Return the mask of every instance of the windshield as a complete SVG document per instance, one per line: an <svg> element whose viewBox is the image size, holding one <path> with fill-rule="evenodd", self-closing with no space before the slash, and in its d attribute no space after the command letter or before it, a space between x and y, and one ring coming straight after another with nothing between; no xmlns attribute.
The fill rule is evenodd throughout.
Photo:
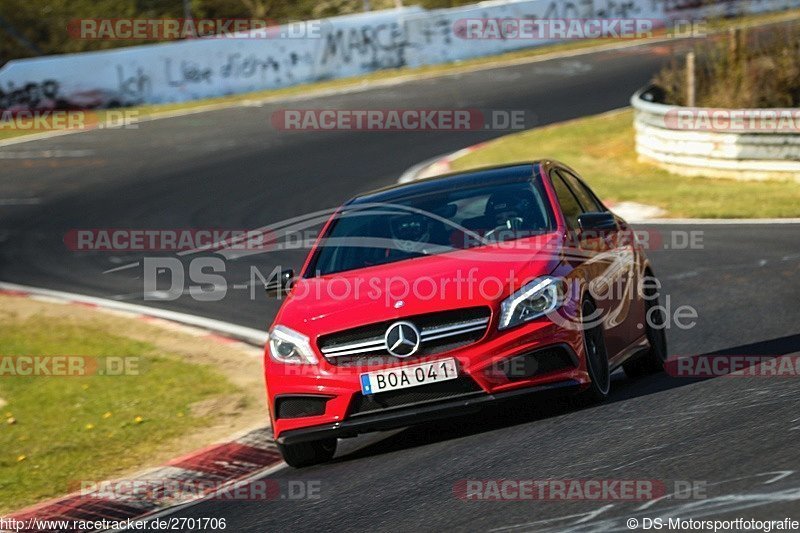
<svg viewBox="0 0 800 533"><path fill-rule="evenodd" d="M463 189L439 191L397 199L390 203L354 204L345 207L328 230L306 272L306 277L330 274L499 242L523 238L549 231L554 227L550 210L539 180L534 183L529 181Z"/></svg>

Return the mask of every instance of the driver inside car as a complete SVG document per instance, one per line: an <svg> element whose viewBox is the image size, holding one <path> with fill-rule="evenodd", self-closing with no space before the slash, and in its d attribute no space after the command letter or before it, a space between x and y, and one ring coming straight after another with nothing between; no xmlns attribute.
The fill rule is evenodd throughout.
<svg viewBox="0 0 800 533"><path fill-rule="evenodd" d="M539 231L545 224L542 211L537 205L533 193L527 190L521 189L500 191L491 195L487 201L483 216L466 219L462 223L465 228L474 232L490 242L502 242L509 239L523 237L525 233L532 234Z"/></svg>

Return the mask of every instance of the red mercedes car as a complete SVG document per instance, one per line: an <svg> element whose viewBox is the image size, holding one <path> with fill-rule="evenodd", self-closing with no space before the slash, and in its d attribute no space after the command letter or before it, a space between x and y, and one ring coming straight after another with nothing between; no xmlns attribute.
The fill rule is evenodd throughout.
<svg viewBox="0 0 800 533"><path fill-rule="evenodd" d="M630 376L661 370L667 355L663 308L658 305L659 284L641 247L627 223L609 211L572 169L551 160L483 169L433 178L363 194L346 203L328 220L299 274L284 270L267 283L267 293L285 299L270 330L264 359L267 394L275 439L287 464L297 467L331 460L338 440L366 432L401 427L476 410L487 403L543 391L570 390L590 401L602 401L609 393L611 372L621 365Z"/></svg>

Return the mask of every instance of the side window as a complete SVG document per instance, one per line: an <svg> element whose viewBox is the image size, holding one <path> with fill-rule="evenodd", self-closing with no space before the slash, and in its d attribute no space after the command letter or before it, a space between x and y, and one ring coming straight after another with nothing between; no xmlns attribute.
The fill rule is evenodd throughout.
<svg viewBox="0 0 800 533"><path fill-rule="evenodd" d="M605 210L592 193L583 183L570 173L559 169L558 174L562 176L576 196L583 207L583 212L601 212Z"/></svg>
<svg viewBox="0 0 800 533"><path fill-rule="evenodd" d="M578 216L582 213L582 209L576 198L570 190L558 172L552 172L551 175L556 194L567 224L569 229L576 229L578 226Z"/></svg>

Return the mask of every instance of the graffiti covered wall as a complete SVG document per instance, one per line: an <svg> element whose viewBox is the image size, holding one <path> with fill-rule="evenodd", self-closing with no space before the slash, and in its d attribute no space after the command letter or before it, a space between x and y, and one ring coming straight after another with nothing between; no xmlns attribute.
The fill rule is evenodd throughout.
<svg viewBox="0 0 800 533"><path fill-rule="evenodd" d="M459 25L468 19L495 19L640 18L667 20L683 17L717 16L742 12L776 11L800 5L800 0L728 0L705 6L700 0L518 0L485 2L459 8L426 11L417 6L320 20L318 33L313 36L297 38L204 38L94 52L11 61L0 70L0 109L66 107L98 107L182 101L290 86L320 80L348 77L381 69L444 63L546 44L554 40L466 39L458 34Z"/></svg>

